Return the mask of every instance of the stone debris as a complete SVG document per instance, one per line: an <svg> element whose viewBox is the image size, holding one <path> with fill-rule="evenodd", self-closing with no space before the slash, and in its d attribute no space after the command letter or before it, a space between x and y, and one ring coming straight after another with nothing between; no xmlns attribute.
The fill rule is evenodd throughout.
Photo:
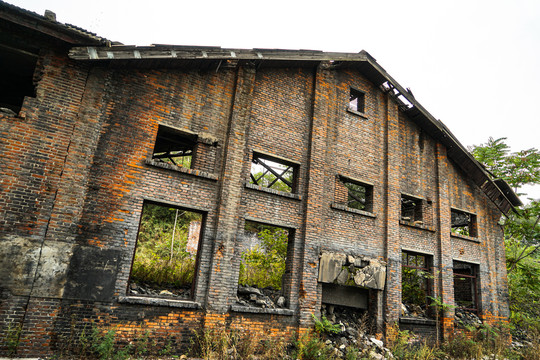
<svg viewBox="0 0 540 360"><path fill-rule="evenodd" d="M323 304L321 310L321 316L323 316L333 323L339 325L340 331L335 334L323 334L326 346L331 348L335 357L339 359L348 358L347 353L355 349L359 359L367 358L385 360L393 359L393 356L388 348L385 347L383 341L377 339L369 333L373 331L366 311L345 307Z"/></svg>
<svg viewBox="0 0 540 360"><path fill-rule="evenodd" d="M286 308L286 302L285 298L281 294L281 292L270 288L258 289L260 288L239 285L237 293L237 299L236 301L237 305L252 307L273 309L282 308Z"/></svg>
<svg viewBox="0 0 540 360"><path fill-rule="evenodd" d="M129 295L140 296L148 296L181 299L183 300L191 298L191 288L176 288L172 286L151 284L147 283L139 283L131 282L129 286Z"/></svg>
<svg viewBox="0 0 540 360"><path fill-rule="evenodd" d="M478 327L482 325L482 321L478 316L478 315L473 312L472 312L458 308L456 308L455 311L455 322L457 322L459 326L464 327L468 327L472 326L474 327Z"/></svg>
<svg viewBox="0 0 540 360"><path fill-rule="evenodd" d="M386 275L386 263L378 259L348 255L340 253L324 252L321 255L319 265L319 282L328 283L333 283L346 286L355 286L380 290L384 290Z"/></svg>
<svg viewBox="0 0 540 360"><path fill-rule="evenodd" d="M427 314L427 313L426 309L416 304L412 304L402 303L401 306L401 316L404 317L410 317L426 319L430 319L430 318Z"/></svg>

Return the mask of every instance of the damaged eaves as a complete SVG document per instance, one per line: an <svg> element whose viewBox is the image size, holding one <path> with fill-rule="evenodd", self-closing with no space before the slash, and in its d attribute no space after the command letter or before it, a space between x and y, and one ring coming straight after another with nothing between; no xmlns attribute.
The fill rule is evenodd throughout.
<svg viewBox="0 0 540 360"><path fill-rule="evenodd" d="M75 47L70 50L69 57L75 60L97 62L110 66L154 67L158 64L163 67L195 67L201 69L215 69L248 65L259 67L270 66L297 66L316 67L323 63L327 67L356 68L365 74L367 78L395 99L402 111L412 120L447 148L447 154L474 182L504 214L522 204L518 197L502 179L493 180L479 162L470 154L441 121L436 119L415 99L410 90L406 90L385 71L370 54L363 50L359 54L343 53L335 53L307 50L253 49L226 49L214 47L154 45L147 47L126 46L98 47Z"/></svg>

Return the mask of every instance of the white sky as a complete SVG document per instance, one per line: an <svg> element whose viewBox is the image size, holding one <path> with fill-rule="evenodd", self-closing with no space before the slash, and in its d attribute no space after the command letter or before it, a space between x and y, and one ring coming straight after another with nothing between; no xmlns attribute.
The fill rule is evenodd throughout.
<svg viewBox="0 0 540 360"><path fill-rule="evenodd" d="M356 53L365 49L404 87L410 87L416 98L432 115L441 120L465 146L483 143L490 137L506 137L513 151L540 146L540 114L540 0L456 0L450 1L420 0L335 0L331 1L279 0L268 1L242 0L217 1L213 0L178 1L96 0L91 1L57 0L7 0L12 4L43 14L46 8L56 13L58 21L75 25L96 33L103 37L130 45L166 44L219 46L229 48L262 48L307 49ZM531 197L540 198L540 185L532 189L524 189Z"/></svg>

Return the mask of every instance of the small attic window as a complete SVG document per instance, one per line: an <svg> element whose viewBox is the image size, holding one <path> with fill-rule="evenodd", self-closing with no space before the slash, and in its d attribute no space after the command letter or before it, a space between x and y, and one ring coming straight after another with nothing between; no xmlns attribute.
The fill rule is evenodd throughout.
<svg viewBox="0 0 540 360"><path fill-rule="evenodd" d="M350 91L349 105L349 109L357 112L364 113L365 111L365 93L355 89L351 88Z"/></svg>
<svg viewBox="0 0 540 360"><path fill-rule="evenodd" d="M193 134L189 134L176 129L161 125L159 125L158 131L153 152L152 159L159 161L186 168L191 168L196 142L197 136Z"/></svg>
<svg viewBox="0 0 540 360"><path fill-rule="evenodd" d="M6 44L0 43L0 108L5 108L10 110L15 113L19 113L21 109L25 96L35 97L34 74L38 56L37 50L29 49L22 49L13 47Z"/></svg>

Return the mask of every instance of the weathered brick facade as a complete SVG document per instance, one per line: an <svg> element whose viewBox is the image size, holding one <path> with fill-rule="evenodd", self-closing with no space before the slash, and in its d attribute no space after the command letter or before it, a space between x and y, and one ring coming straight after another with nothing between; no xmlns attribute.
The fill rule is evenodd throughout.
<svg viewBox="0 0 540 360"><path fill-rule="evenodd" d="M147 330L159 341L187 342L193 330L224 324L229 328L258 330L283 335L301 332L312 325L312 314L320 314L322 286L318 281L319 255L324 250L380 259L387 263L385 291L369 290L369 308L382 335L386 324L399 322L401 311L401 256L403 249L432 256L434 294L450 305L454 301L452 265L454 259L479 265L479 315L489 321L505 320L508 315L506 275L502 233L496 221L512 205L512 194L487 194L485 174L471 158L461 154L462 146L407 93L389 88L401 89L368 54L336 54L200 48L134 48L110 45L91 36L67 40L61 24L47 32L23 20L29 17L45 27L50 21L0 2L3 33L21 28L27 41L38 45L35 96L26 96L17 115L0 114L0 327L4 340L11 330L21 328L17 351L20 356L51 354L64 338L76 339L84 328L114 329L128 339ZM192 301L128 297L127 289L144 199L204 213ZM288 309L243 309L235 306L244 223L248 220L285 227L293 233L283 287ZM175 128L198 137L192 169L180 168L150 159L159 125ZM291 194L248 184L253 152L266 154L296 164L296 186ZM346 194L339 175L372 185L372 208L368 212L340 205ZM477 216L477 237L451 235L450 208L462 209ZM400 221L401 193L424 200L424 222L415 224ZM364 113L348 109L350 88L366 93ZM453 310L444 315L444 331L453 330ZM409 105L398 98L405 95ZM4 342L0 352L8 352Z"/></svg>

